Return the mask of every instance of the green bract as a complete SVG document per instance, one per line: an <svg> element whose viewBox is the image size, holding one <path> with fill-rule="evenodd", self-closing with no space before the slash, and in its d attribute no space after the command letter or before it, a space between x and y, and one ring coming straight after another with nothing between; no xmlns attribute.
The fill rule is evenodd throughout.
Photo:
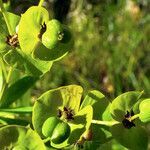
<svg viewBox="0 0 150 150"><path fill-rule="evenodd" d="M0 23L1 21L0 28L0 53L2 53L3 58L7 64L20 70L24 71L28 74L36 76L39 76L45 73L50 70L51 66L52 66L52 62L47 62L39 60L36 60L31 57L31 55L27 55L20 50L19 45L17 47L13 47L9 45L6 42L7 37L11 34L11 35L15 35L16 33L16 29L19 23L20 17L14 14L7 12L5 12L5 14L9 22L9 30L7 28L2 15L0 15ZM25 28L24 28L19 32L23 32ZM11 31L11 33L9 33L9 31L10 29ZM26 21L29 22L31 21Z"/></svg>
<svg viewBox="0 0 150 150"><path fill-rule="evenodd" d="M48 28L47 29L43 38L43 40L46 39L51 38L50 33L52 33L55 35L52 37L53 39L43 41L44 43L48 48L47 48L43 45L39 45L39 48L35 49L35 51L33 53L33 57L39 59L46 61L52 60L54 61L55 59L55 61L60 59L65 56L68 52L69 51L71 50L73 43L73 39L71 34L69 30L66 26L62 25L61 25L62 27L61 28L62 32L57 35L55 33L57 32L50 32ZM48 49L51 47L53 47L52 49ZM49 44L49 40L50 42L52 44ZM55 39L58 38L57 40ZM53 38L54 36L55 38Z"/></svg>
<svg viewBox="0 0 150 150"><path fill-rule="evenodd" d="M86 106L91 105L93 108L93 119L96 120L108 120L110 117L110 112L107 113L109 104L110 104L106 97L99 91L95 90L92 90L87 94L82 103L80 109L82 109ZM91 124L91 126L90 128L92 132L92 141L89 141L84 144L84 147L89 147L89 149L96 149L102 144L111 140L111 134L108 127L96 124Z"/></svg>
<svg viewBox="0 0 150 150"><path fill-rule="evenodd" d="M65 56L70 49L72 45L73 41L71 34L68 28L61 24L59 21L55 20L49 21L49 16L48 12L45 8L37 6L32 6L34 7L29 8L22 16L19 24L18 37L21 49L26 55L30 55L34 58L39 60L48 61L57 60Z"/></svg>
<svg viewBox="0 0 150 150"><path fill-rule="evenodd" d="M142 93L143 92L130 91L132 92L127 92L120 95L116 98L113 101L111 105L110 111L112 116L118 123L112 126L111 129L112 136L120 143L124 146L130 149L137 150L146 150L147 148L148 140L148 136L145 130L145 129L140 126L140 122L137 120L131 118L139 115L134 113L136 113L140 110L139 109L137 106L139 105L139 98L141 97Z"/></svg>
<svg viewBox="0 0 150 150"><path fill-rule="evenodd" d="M38 48L38 45L41 44L39 37L38 37L39 35L43 24L48 22L49 18L49 16L48 12L45 8L36 6L32 6L34 7L31 7L23 14L19 23L18 37L21 49L25 54L31 55L33 51L37 48Z"/></svg>
<svg viewBox="0 0 150 150"><path fill-rule="evenodd" d="M14 125L10 125L0 128L0 149L2 150L6 149L21 150L26 150L30 149L39 150L46 150L43 142L36 132L31 129L27 127L20 126Z"/></svg>
<svg viewBox="0 0 150 150"><path fill-rule="evenodd" d="M143 92L130 91L132 92L127 92L120 95L116 98L113 101L111 105L110 111L113 118L118 121L122 121L128 110L130 112L131 110L135 111L133 109L135 104L136 104L140 97L142 93Z"/></svg>
<svg viewBox="0 0 150 150"><path fill-rule="evenodd" d="M145 123L150 122L150 99L146 99L142 101L139 106L140 112L139 117L141 121Z"/></svg>
<svg viewBox="0 0 150 150"><path fill-rule="evenodd" d="M58 144L57 143L56 141L51 140L51 146L56 148L60 148L65 147L74 143L78 141L79 140L81 135L87 130L88 130L91 124L92 117L93 113L92 107L89 105L80 110L79 110L82 93L83 90L82 87L75 85L71 85L67 86L61 87L60 88L48 91L45 93L40 97L38 99L35 103L33 109L33 117L32 117L34 129L39 133L39 135L43 136L42 132L42 127L45 121L50 117L57 117L59 111L57 110L63 110L65 106L65 108L67 108L73 112L73 119L67 120L67 122L70 127L70 136L64 141Z"/></svg>
<svg viewBox="0 0 150 150"><path fill-rule="evenodd" d="M93 116L94 118L92 119L100 119L100 120L104 117L102 116L105 110L109 103L109 102L106 98L100 91L94 90L92 91L90 91L86 96L83 101L81 105L81 108L80 109L84 108L85 106L90 105L93 107Z"/></svg>
<svg viewBox="0 0 150 150"><path fill-rule="evenodd" d="M1 21L0 30L1 35L0 38L0 53L2 53L3 57L3 58L7 64L20 70L24 71L28 74L36 76L39 76L45 73L50 70L51 66L52 66L52 62L47 62L39 60L37 60L33 59L29 54L28 56L23 53L19 48L19 44L17 47L13 47L7 44L6 41L7 38L6 37L10 34L7 28L2 16L0 14L0 23ZM11 31L12 35L16 34L16 26L18 25L20 18L20 17L14 14L7 12L5 12L7 17L8 18Z"/></svg>

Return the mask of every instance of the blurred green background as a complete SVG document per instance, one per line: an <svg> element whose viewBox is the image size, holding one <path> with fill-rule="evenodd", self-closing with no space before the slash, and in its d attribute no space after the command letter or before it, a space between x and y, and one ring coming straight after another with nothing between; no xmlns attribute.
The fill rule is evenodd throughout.
<svg viewBox="0 0 150 150"><path fill-rule="evenodd" d="M124 92L131 90L144 90L147 95L149 95L150 85L150 42L150 14L148 14L149 6L150 6L148 0L97 0L46 0L44 5L50 13L52 18L56 18L71 28L74 38L74 46L69 54L60 61L55 63L49 73L46 74L37 84L35 90L37 93L41 93L46 90L69 84L79 84L86 90L96 89L101 91L108 96L112 98ZM24 12L30 6L39 4L37 0L5 0L8 10L20 14Z"/></svg>

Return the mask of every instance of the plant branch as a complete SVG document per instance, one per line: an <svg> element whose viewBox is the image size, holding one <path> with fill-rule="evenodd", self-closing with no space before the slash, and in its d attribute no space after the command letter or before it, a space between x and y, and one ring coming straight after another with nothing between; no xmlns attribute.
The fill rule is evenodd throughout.
<svg viewBox="0 0 150 150"><path fill-rule="evenodd" d="M49 137L45 139L43 139L44 144L45 143L47 142L50 141L50 137Z"/></svg>
<svg viewBox="0 0 150 150"><path fill-rule="evenodd" d="M103 125L108 126L112 126L119 123L118 121L104 121L96 120L92 120L92 123L95 124Z"/></svg>
<svg viewBox="0 0 150 150"><path fill-rule="evenodd" d="M6 68L3 61L2 57L0 55L0 62L3 73L5 81L7 77L7 73Z"/></svg>
<svg viewBox="0 0 150 150"><path fill-rule="evenodd" d="M40 0L39 4L38 5L38 6L42 6L44 2L44 0Z"/></svg>
<svg viewBox="0 0 150 150"><path fill-rule="evenodd" d="M138 116L141 114L137 114L133 116L129 119L132 121L140 117Z"/></svg>
<svg viewBox="0 0 150 150"><path fill-rule="evenodd" d="M13 67L12 66L9 70L8 75L6 81L7 84L9 84L13 71Z"/></svg>
<svg viewBox="0 0 150 150"><path fill-rule="evenodd" d="M9 23L8 16L7 18L7 13L3 5L3 4L2 0L0 0L0 8L3 16L8 29L10 35L14 34L13 33L13 31L10 24Z"/></svg>

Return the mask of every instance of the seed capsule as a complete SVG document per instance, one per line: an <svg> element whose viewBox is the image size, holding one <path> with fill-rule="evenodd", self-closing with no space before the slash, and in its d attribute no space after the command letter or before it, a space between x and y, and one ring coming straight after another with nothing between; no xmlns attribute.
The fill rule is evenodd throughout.
<svg viewBox="0 0 150 150"><path fill-rule="evenodd" d="M71 131L70 132L70 127L67 123L60 120L59 118L55 117L49 117L44 123L42 127L42 132L44 136L48 138L49 136L50 138L50 140L55 144L59 144L66 140L69 136Z"/></svg>
<svg viewBox="0 0 150 150"><path fill-rule="evenodd" d="M60 120L56 117L51 117L47 119L44 123L42 127L42 132L45 137L51 137L53 133L53 131L58 123L60 123Z"/></svg>
<svg viewBox="0 0 150 150"><path fill-rule="evenodd" d="M69 137L70 133L70 127L67 123L63 122L62 122L60 123L56 126L56 127L53 132L53 134L51 138L52 142L56 144L62 143L64 141Z"/></svg>
<svg viewBox="0 0 150 150"><path fill-rule="evenodd" d="M54 19L50 21L49 21L46 26L46 30L42 36L42 43L49 49L54 49L56 48L62 50L68 48L70 49L70 45L72 44L72 36L68 28L61 24L58 20Z"/></svg>

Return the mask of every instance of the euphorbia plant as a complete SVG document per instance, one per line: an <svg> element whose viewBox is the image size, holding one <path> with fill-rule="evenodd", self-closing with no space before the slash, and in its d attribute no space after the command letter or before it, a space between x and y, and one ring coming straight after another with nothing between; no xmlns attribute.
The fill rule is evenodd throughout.
<svg viewBox="0 0 150 150"><path fill-rule="evenodd" d="M61 87L44 92L34 103L33 107L16 107L16 103L37 80L49 70L54 62L59 60L67 54L71 48L73 43L72 35L68 27L62 24L57 19L50 19L48 11L42 6L43 0L41 0L38 6L30 7L25 13L20 16L7 12L3 6L2 0L0 0L0 6L1 10L0 19L1 23L0 28L0 61L1 59L0 77L0 149L27 150L25 149L43 150L56 148L57 149L86 149L95 150L100 148L103 144L115 139L123 146L132 150L146 150L148 145L148 137L145 125L150 122L150 113L149 109L150 99L142 97L143 92L135 91L131 91L120 95L112 101L108 100L100 91L95 90L91 91L83 98L83 88L78 85L70 85ZM11 78L14 72L14 67L27 75L13 82ZM9 72L6 67L6 63L11 66Z"/></svg>

